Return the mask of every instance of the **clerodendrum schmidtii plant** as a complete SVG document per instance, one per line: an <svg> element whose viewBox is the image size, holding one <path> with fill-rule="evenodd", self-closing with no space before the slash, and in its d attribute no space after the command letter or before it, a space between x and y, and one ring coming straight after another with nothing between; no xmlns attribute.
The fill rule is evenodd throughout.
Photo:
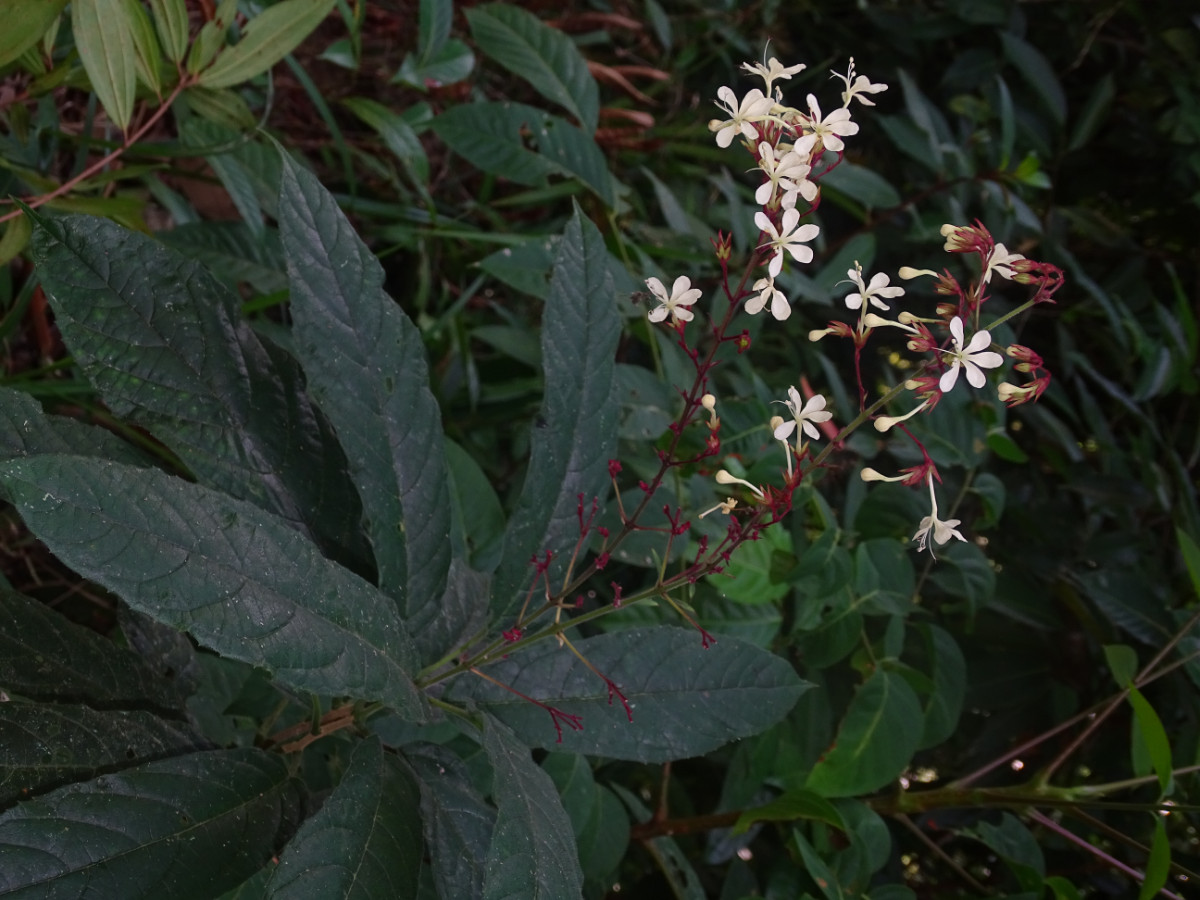
<svg viewBox="0 0 1200 900"><path fill-rule="evenodd" d="M811 94L804 110L785 105L778 85L800 70L771 63L747 67L766 82L740 99L723 87L717 145L742 145L758 164L758 242L736 274L730 238L714 241L723 279L710 313L688 277L646 280L656 303L648 319L669 331L695 370L651 472L629 478L618 458L615 356L620 329L610 258L600 232L577 209L560 240L543 322L544 396L525 484L507 525L499 561L476 569L463 540L463 468L452 468L417 329L383 291L383 271L315 177L284 158L278 220L290 278L292 332L268 339L240 319L237 298L201 267L141 235L90 217L33 218L36 261L70 351L111 408L149 432L178 458L178 474L165 471L111 435L48 415L21 393L0 392L9 429L0 483L32 532L73 569L126 601L129 643L175 659L171 681L134 653L79 630L14 592L3 592L5 721L26 736L0 799L11 807L0 816L0 886L116 896L213 897L257 876L270 896L416 896L423 866L440 897L570 897L613 876L629 837L629 813L591 775L533 763L530 747L658 763L703 754L779 722L807 688L788 660L756 645L703 630L687 601L689 587L737 562L734 553L786 517L796 491L860 425L900 429L913 440L921 462L894 477L863 469L863 480L896 480L929 492L931 509L913 534L921 549L963 539L959 520L939 518L936 465L904 423L954 390L980 390L1003 361L990 336L1000 321L1050 297L1062 281L1057 269L1010 252L980 224L945 227L946 250L978 256L982 274L965 288L950 272L900 270L900 278L935 277L934 315L884 316L903 289L851 268L850 318L810 334L853 341L859 408L839 430L823 396L793 387L761 433L783 453L774 482L757 484L718 466L715 483L739 493L702 512L656 500L666 477L722 460L720 401L709 388L714 367L750 348L742 314L788 318L791 305L776 281L786 261L809 262L817 225L800 223L820 202L820 179L840 162L844 138L857 132L850 106L885 88L848 69L840 108L825 116ZM920 359L907 379L871 401L861 353L880 329L897 329ZM281 728L253 742L187 701L188 692L226 680L253 717ZM819 801L880 788L898 773L845 775L859 764L833 749L812 770L804 787ZM698 630L662 625L577 637L570 631L627 606L663 600ZM657 575L647 587L606 580L605 570L633 535L659 537ZM1003 349L1028 380L998 389L1009 406L1037 399L1049 381L1036 352L1014 344ZM982 318L989 291L1000 281L1029 286L1031 299L995 322ZM311 774L308 747L331 734L346 752L340 779ZM588 785L581 820L568 818L555 784L578 777ZM694 521L723 515L724 533L690 540ZM917 402L899 416L881 412L910 392ZM179 630L219 655L197 654ZM621 798L640 817L638 797Z"/></svg>

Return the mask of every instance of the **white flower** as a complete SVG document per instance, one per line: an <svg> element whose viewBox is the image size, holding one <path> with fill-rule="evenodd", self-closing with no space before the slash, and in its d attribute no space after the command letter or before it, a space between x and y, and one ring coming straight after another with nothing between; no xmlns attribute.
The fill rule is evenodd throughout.
<svg viewBox="0 0 1200 900"><path fill-rule="evenodd" d="M900 296L905 293L904 288L897 286L889 286L889 277L883 273L875 273L868 284L863 283L861 266L856 262L855 268L848 271L849 280L858 286L859 291L849 294L845 297L846 306L851 310L858 310L866 302L875 307L882 310L888 310L889 306L878 298L891 298Z"/></svg>
<svg viewBox="0 0 1200 900"><path fill-rule="evenodd" d="M983 283L988 283L993 272L1006 279L1012 279L1015 273L1010 266L1011 263L1025 259L1023 255L1009 252L1002 243L996 243L989 257L982 278Z"/></svg>
<svg viewBox="0 0 1200 900"><path fill-rule="evenodd" d="M751 74L758 74L765 81L765 94L771 95L774 79L789 79L794 75L804 70L806 66L802 64L785 67L773 56L765 67L762 63L743 63L742 69Z"/></svg>
<svg viewBox="0 0 1200 900"><path fill-rule="evenodd" d="M709 130L717 132L716 141L719 147L727 148L739 133L748 140L752 141L756 139L757 133L753 123L767 119L774 104L771 98L765 96L758 88L750 90L739 103L735 94L728 86L722 86L718 91L719 105L732 117L726 121L714 120L709 123Z"/></svg>
<svg viewBox="0 0 1200 900"><path fill-rule="evenodd" d="M778 231L767 215L761 211L756 214L754 220L759 229L769 235L769 239L762 246L770 246L774 250L768 268L771 278L777 277L782 269L784 251L786 250L797 262L806 263L813 259L813 250L804 244L816 237L819 232L818 227L810 223L797 227L801 213L793 208L784 211L781 223L781 227Z"/></svg>
<svg viewBox="0 0 1200 900"><path fill-rule="evenodd" d="M798 193L810 202L816 197L818 189L816 184L806 179L812 168L796 150L790 150L777 159L773 146L764 140L759 145L760 168L768 179L757 190L755 196L756 202L764 206L770 203L778 188L788 193Z"/></svg>
<svg viewBox="0 0 1200 900"><path fill-rule="evenodd" d="M820 107L814 95L809 94L807 98L810 112L810 120L807 126L810 132L817 135L825 148L835 152L840 152L845 148L841 137L856 134L859 129L858 124L852 121L849 110L845 108L835 110L822 119Z"/></svg>
<svg viewBox="0 0 1200 900"><path fill-rule="evenodd" d="M769 301L772 316L779 321L786 320L791 314L791 307L785 295L775 287L773 279L763 278L756 281L752 289L759 293L747 301L745 307L748 314L755 315L762 311Z"/></svg>
<svg viewBox="0 0 1200 900"><path fill-rule="evenodd" d="M815 395L803 404L801 396L795 387L788 387L789 399L785 401L774 401L786 404L793 417L793 421L785 421L774 428L773 435L777 440L786 441L795 430L797 437L796 442L798 450L801 442L801 431L813 439L820 439L820 434L814 423L822 423L832 419L832 413L825 409L826 401L822 395ZM799 425L800 431L796 430Z"/></svg>
<svg viewBox="0 0 1200 900"><path fill-rule="evenodd" d="M842 92L843 107L849 107L852 99L856 98L865 105L874 106L874 102L864 94L872 94L887 90L888 85L880 83L871 83L866 76L860 75L856 76L853 56L849 62L847 76L833 71L833 75L845 81L847 90Z"/></svg>
<svg viewBox="0 0 1200 900"><path fill-rule="evenodd" d="M702 295L701 290L691 288L690 279L686 276L680 276L675 281L669 294L661 281L655 277L648 278L645 283L659 302L659 306L649 312L648 317L651 322L660 322L670 315L673 323L691 321L695 315L688 307L697 302Z"/></svg>
<svg viewBox="0 0 1200 900"><path fill-rule="evenodd" d="M944 545L953 537L965 542L966 538L955 528L960 524L960 520L956 519L942 521L938 519L938 510L934 488L932 472L928 476L932 509L930 515L925 517L921 520L919 528L912 538L920 543L918 548L921 552L926 549L931 531L935 544ZM929 548L932 555L933 550L930 544Z"/></svg>
<svg viewBox="0 0 1200 900"><path fill-rule="evenodd" d="M954 386L958 378L960 368L965 369L967 381L975 388L980 388L987 382L983 369L997 368L1004 362L1001 354L986 349L991 345L990 331L982 330L976 333L964 348L964 325L961 317L955 317L950 324L954 349L944 351L950 358L951 368L942 374L938 384L942 393L948 393Z"/></svg>

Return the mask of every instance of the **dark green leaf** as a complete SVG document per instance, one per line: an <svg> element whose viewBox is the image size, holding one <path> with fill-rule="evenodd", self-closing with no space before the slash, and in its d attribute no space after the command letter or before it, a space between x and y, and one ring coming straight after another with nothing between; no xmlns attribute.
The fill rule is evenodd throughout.
<svg viewBox="0 0 1200 900"><path fill-rule="evenodd" d="M47 453L67 453L95 456L136 465L145 460L134 447L116 437L112 432L63 416L47 415L37 401L29 395L13 389L0 387L0 459L6 460Z"/></svg>
<svg viewBox="0 0 1200 900"><path fill-rule="evenodd" d="M206 222L182 225L157 235L160 241L184 255L200 262L232 289L243 281L259 293L268 294L284 290L288 287L285 264L277 230L264 228L260 234L256 234L243 222Z"/></svg>
<svg viewBox="0 0 1200 900"><path fill-rule="evenodd" d="M403 83L422 91L426 91L431 87L439 87L455 84L467 78L475 67L475 57L469 47L460 40L451 38L427 59L419 59L411 54L406 56L392 81L394 83Z"/></svg>
<svg viewBox="0 0 1200 900"><path fill-rule="evenodd" d="M474 568L483 572L492 572L499 563L503 547L503 537L506 523L502 506L489 479L472 457L455 442L447 440L445 444L450 483L452 531L451 536L455 558L465 560Z"/></svg>
<svg viewBox="0 0 1200 900"><path fill-rule="evenodd" d="M924 669L932 678L933 690L924 704L924 724L918 750L933 747L947 740L956 730L961 712L967 683L965 659L957 642L950 633L935 625L921 624L916 627L923 638L927 663Z"/></svg>
<svg viewBox="0 0 1200 900"><path fill-rule="evenodd" d="M734 827L734 833L745 833L753 823L763 821L783 821L810 820L823 822L844 831L845 826L836 808L825 798L807 789L800 788L789 791L767 804L744 811Z"/></svg>
<svg viewBox="0 0 1200 900"><path fill-rule="evenodd" d="M855 586L861 611L865 614L881 614L904 615L911 609L916 580L913 567L907 547L894 539L879 538L863 541L855 550Z"/></svg>
<svg viewBox="0 0 1200 900"><path fill-rule="evenodd" d="M418 52L422 60L427 60L445 44L449 34L453 18L454 8L452 0L420 0L418 20Z"/></svg>
<svg viewBox="0 0 1200 900"><path fill-rule="evenodd" d="M296 364L261 342L239 316L239 300L196 264L141 235L101 219L73 216L60 219L38 219L33 248L43 283L53 297L57 323L75 358L115 412L144 426L180 456L203 483L282 516L302 530L324 536L323 546L335 556L339 547L352 545L361 511L345 470L346 463L327 422L309 401Z"/></svg>
<svg viewBox="0 0 1200 900"><path fill-rule="evenodd" d="M1041 99L1060 127L1065 123L1067 112L1067 103L1061 84L1045 56L1033 46L1024 40L1009 32L1002 32L1000 35L1006 57L1017 69Z"/></svg>
<svg viewBox="0 0 1200 900"><path fill-rule="evenodd" d="M494 3L468 9L466 13L473 36L482 51L519 77L525 79L546 98L563 106L574 115L590 136L597 126L599 106L598 87L588 69L586 61L569 38L561 32L545 24L530 12L509 4Z"/></svg>
<svg viewBox="0 0 1200 900"><path fill-rule="evenodd" d="M817 885L819 889L827 900L842 900L845 896L837 879L827 864L798 829L792 829L792 838L799 852L805 870L809 876Z"/></svg>
<svg viewBox="0 0 1200 900"><path fill-rule="evenodd" d="M1200 549L1191 536L1181 529L1177 529L1176 534L1185 563L1187 567L1194 592L1200 597Z"/></svg>
<svg viewBox="0 0 1200 900"><path fill-rule="evenodd" d="M613 362L620 329L605 243L597 228L577 208L561 239L543 319L542 341L545 390L537 427L533 431L526 480L506 533L503 557L492 586L492 611L496 620L507 620L523 601L521 588L533 577L528 560L549 550L562 560L579 538L578 506L581 493L585 502L607 495L608 461L615 456L615 433L619 410ZM553 566L551 573L561 572L561 566Z"/></svg>
<svg viewBox="0 0 1200 900"><path fill-rule="evenodd" d="M450 506L440 409L429 388L424 346L417 328L383 290L384 272L330 195L312 175L285 157L280 202L281 236L287 257L297 351L307 373L309 389L336 428L364 507L367 529L379 568L381 588L395 598L426 659L438 658L447 648L446 639L461 623L445 622L440 602L450 561Z"/></svg>
<svg viewBox="0 0 1200 900"><path fill-rule="evenodd" d="M549 776L532 761L529 749L504 725L489 715L485 721L483 744L494 770L492 792L499 811L489 850L484 897L488 900L555 900L580 896L582 879L570 822Z"/></svg>
<svg viewBox="0 0 1200 900"><path fill-rule="evenodd" d="M807 687L784 659L757 647L726 637L705 650L696 631L668 626L622 631L575 641L576 649L621 690L632 708L632 723L618 700L611 697L606 684L573 654L552 641L487 667L488 675L567 714L582 716L583 731L563 728L561 745L549 715L542 709L486 681L458 682L450 693L472 696L533 746L647 762L658 762L701 755L733 740L761 732L783 717Z"/></svg>
<svg viewBox="0 0 1200 900"><path fill-rule="evenodd" d="M98 711L87 706L10 701L0 704L0 809L18 800L39 793L50 787L94 776L102 771L124 768L137 763L207 748L208 743L180 723L169 722L149 712L137 711Z"/></svg>
<svg viewBox="0 0 1200 900"><path fill-rule="evenodd" d="M457 153L481 170L528 186L545 187L549 175L557 174L576 179L593 191L609 206L614 206L613 182L603 154L591 136L565 120L533 107L515 103L480 102L454 107L442 113L433 122L434 131Z"/></svg>
<svg viewBox="0 0 1200 900"><path fill-rule="evenodd" d="M192 632L197 640L230 657L268 668L281 680L303 690L381 700L412 717L421 716L421 701L408 675L415 664L415 650L391 602L369 584L321 556L316 546L260 508L153 470L141 470L80 457L49 455L5 465L0 473L27 525L70 567L123 597L130 605L163 622Z"/></svg>
<svg viewBox="0 0 1200 900"><path fill-rule="evenodd" d="M625 808L610 788L596 784L596 800L591 809L591 813L582 830L577 833L577 843L583 875L591 882L606 879L616 872L628 850L630 833L630 821Z"/></svg>
<svg viewBox="0 0 1200 900"><path fill-rule="evenodd" d="M358 743L343 777L317 813L305 822L281 855L265 896L288 898L334 897L358 900L390 900L415 896L422 851L419 796L414 778L393 755L385 755L377 737Z"/></svg>
<svg viewBox="0 0 1200 900"><path fill-rule="evenodd" d="M897 778L908 764L921 738L923 716L917 697L901 676L878 668L859 688L840 726L832 747L814 767L805 786L825 797L841 797L859 795L880 789Z"/></svg>
<svg viewBox="0 0 1200 900"><path fill-rule="evenodd" d="M1146 746L1156 775L1157 775L1161 794L1170 794L1173 781L1172 755L1169 740L1161 720L1154 708L1138 689L1131 685L1127 688L1129 692L1129 701L1134 710L1138 729Z"/></svg>
<svg viewBox="0 0 1200 900"><path fill-rule="evenodd" d="M826 174L821 181L822 187L830 187L848 196L868 209L886 209L900 205L901 198L897 190L880 175L871 169L846 162L842 162Z"/></svg>
<svg viewBox="0 0 1200 900"><path fill-rule="evenodd" d="M296 826L297 792L282 758L256 750L206 751L154 762L59 789L44 797L20 804L0 816L0 894L26 889L24 896L70 896L169 897L173 900L204 900L235 886L260 869Z"/></svg>
<svg viewBox="0 0 1200 900"><path fill-rule="evenodd" d="M158 678L138 656L91 631L72 623L43 604L8 590L0 590L0 684L8 691L31 699L83 702L106 708L150 705L163 710L182 710L184 698L176 685Z"/></svg>
<svg viewBox="0 0 1200 900"><path fill-rule="evenodd" d="M65 7L67 0L46 0L36 3L30 3L25 0L0 0L0 20L6 24L0 32L0 67L6 66L35 44L46 32Z"/></svg>
<svg viewBox="0 0 1200 900"><path fill-rule="evenodd" d="M477 900L482 897L487 869L486 853L491 841L497 813L490 807L472 786L466 767L459 758L442 748L427 745L405 749L405 755L416 772L421 792L421 806L427 847L432 858L433 877L440 897L458 900Z"/></svg>
<svg viewBox="0 0 1200 900"><path fill-rule="evenodd" d="M1163 889L1170 874L1171 848L1163 819L1156 815L1154 819L1154 837L1146 867L1145 877L1138 894L1138 900L1151 900Z"/></svg>
<svg viewBox="0 0 1200 900"><path fill-rule="evenodd" d="M985 821L980 823L973 833L1006 862L1016 877L1021 890L1041 892L1045 870L1045 864L1042 851L1035 837L1023 823L1009 812L1001 813L1000 825Z"/></svg>
<svg viewBox="0 0 1200 900"><path fill-rule="evenodd" d="M651 854L667 882L676 900L706 900L706 894L700 879L687 855L673 837L657 837L643 843L646 850ZM642 823L650 821L651 813L634 793L614 784L615 791L637 822Z"/></svg>
<svg viewBox="0 0 1200 900"><path fill-rule="evenodd" d="M1103 646L1106 661L1117 684L1122 688L1127 687L1136 674L1138 666L1138 661L1136 652L1133 648L1123 644L1112 644Z"/></svg>

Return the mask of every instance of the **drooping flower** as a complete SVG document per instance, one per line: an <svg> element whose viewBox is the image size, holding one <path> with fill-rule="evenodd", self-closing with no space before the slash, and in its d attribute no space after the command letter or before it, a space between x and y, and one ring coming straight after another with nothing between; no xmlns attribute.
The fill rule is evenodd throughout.
<svg viewBox="0 0 1200 900"><path fill-rule="evenodd" d="M968 383L977 388L981 388L986 382L986 376L983 370L998 367L1003 363L1003 357L998 353L987 349L991 343L990 331L984 330L978 331L964 347L964 325L961 317L955 317L950 323L953 345L953 350L944 351L948 356L951 367L940 376L939 385L941 392L948 393L954 386L958 378L960 369L965 370Z"/></svg>
<svg viewBox="0 0 1200 900"><path fill-rule="evenodd" d="M1002 243L996 243L988 258L982 277L982 283L988 283L993 272L1010 281L1014 276L1015 272L1010 264L1025 259L1023 255L1009 252Z"/></svg>
<svg viewBox="0 0 1200 900"><path fill-rule="evenodd" d="M813 439L820 439L820 434L815 425L832 419L832 413L826 410L826 400L822 395L816 394L805 403L795 387L789 387L788 392L790 398L786 401L774 401L786 404L793 417L793 421L785 421L774 428L773 435L777 440L786 441L795 431L797 450L801 442L801 431Z"/></svg>
<svg viewBox="0 0 1200 900"><path fill-rule="evenodd" d="M918 551L924 551L928 545L932 555L933 549L929 542L931 534L935 544L944 545L953 537L965 542L965 538L956 528L960 523L959 519L942 520L938 519L938 508L933 483L932 470L927 477L929 485L931 501L931 514L922 519L918 529L912 539L918 541Z"/></svg>
<svg viewBox="0 0 1200 900"><path fill-rule="evenodd" d="M888 89L888 85L881 83L873 83L864 75L856 75L853 56L849 62L848 72L845 76L833 71L833 75L843 80L846 86L846 90L842 92L843 106L848 108L852 100L856 98L865 105L874 106L874 101L864 95L877 93Z"/></svg>
<svg viewBox="0 0 1200 900"><path fill-rule="evenodd" d="M702 292L698 289L691 288L690 279L686 276L680 276L675 281L669 294L661 281L655 277L648 278L645 283L660 304L659 306L649 312L648 317L651 322L660 322L670 315L673 324L683 321L691 321L694 317L693 312L688 308L700 299Z"/></svg>
<svg viewBox="0 0 1200 900"><path fill-rule="evenodd" d="M876 308L887 311L890 307L881 298L892 298L904 295L905 289L899 286L889 286L890 278L884 273L877 273L871 277L869 284L864 284L861 267L856 260L855 268L848 270L848 279L858 287L858 292L848 294L845 298L845 305L852 310L857 310L867 302Z"/></svg>
<svg viewBox="0 0 1200 900"><path fill-rule="evenodd" d="M716 132L716 141L719 147L726 148L730 146L736 136L740 134L749 141L754 141L758 135L754 124L767 119L774 104L773 100L757 88L751 90L739 101L730 87L722 86L718 91L719 106L731 116L726 120L712 120L709 124L710 131Z"/></svg>
<svg viewBox="0 0 1200 900"><path fill-rule="evenodd" d="M810 93L807 97L810 113L806 129L819 137L824 148L834 152L840 152L845 148L841 137L856 134L859 129L858 124L852 121L850 111L844 107L835 110L823 119L816 97Z"/></svg>
<svg viewBox="0 0 1200 900"><path fill-rule="evenodd" d="M758 293L746 302L745 307L748 314L755 315L762 311L769 301L772 316L777 320L782 321L787 319L791 314L791 308L788 300L784 294L775 287L774 279L769 278L757 279L752 289Z"/></svg>
<svg viewBox="0 0 1200 900"><path fill-rule="evenodd" d="M772 93L773 82L777 79L790 79L792 75L797 74L805 69L807 65L801 64L785 67L773 56L766 65L759 63L743 63L742 69L751 74L758 74L765 82L765 92L769 97Z"/></svg>
<svg viewBox="0 0 1200 900"><path fill-rule="evenodd" d="M769 235L769 240L761 246L772 247L773 253L768 268L771 278L777 277L782 269L785 249L797 262L806 263L813 259L813 250L804 244L817 236L819 229L816 225L809 223L799 225L800 211L793 208L784 211L779 230L764 212L758 212L755 216L754 222L761 230Z"/></svg>

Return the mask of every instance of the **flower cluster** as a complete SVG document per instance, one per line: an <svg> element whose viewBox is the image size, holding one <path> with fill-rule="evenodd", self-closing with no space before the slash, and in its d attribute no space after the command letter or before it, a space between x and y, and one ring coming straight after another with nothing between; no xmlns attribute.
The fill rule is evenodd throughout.
<svg viewBox="0 0 1200 900"><path fill-rule="evenodd" d="M943 226L946 252L977 256L980 275L964 287L951 273L904 267L897 273L902 282L931 275L937 300L932 316L892 308L907 292L882 271L868 275L857 262L847 271L845 307L853 316L808 333L813 342L831 335L853 341L859 415L840 434L824 396L812 390L804 378L780 401L789 415L774 415L766 427L785 452L782 489L754 483L720 468L715 477L723 488L749 488L747 508L731 497L701 514L725 513L732 523L724 553L790 508L791 491L828 455L830 445L814 453L809 442L838 439L869 420L879 433L897 428L917 445L922 463L892 477L864 467L862 479L892 481L929 489L932 508L912 537L921 549L963 538L956 519L939 519L934 482L942 480L932 460L904 423L919 413L931 413L943 396L962 384L975 391L988 387L990 372L1013 360L1012 370L1029 376L1023 383L999 382L996 394L1009 407L1039 399L1051 381L1038 354L1023 345L996 346L995 327L1015 312L983 328L980 323L989 290L1004 281L1033 288L1033 297L1020 309L1051 300L1063 277L1055 266L1034 261L996 241L982 223ZM811 92L801 107L785 103L783 85L806 68L802 65L785 66L773 58L766 63L748 63L742 68L763 82L740 96L728 86L719 89L716 104L723 114L708 123L719 148L742 147L759 179L754 194L759 235L741 280L729 278L732 243L723 233L714 240L728 302L723 320L712 322L713 345L705 356L688 341L686 330L702 293L683 275L669 289L656 277L645 282L658 304L649 314L650 322L668 322L697 369L697 381L686 397L684 416L671 427L677 438L706 409L710 417L702 454L687 461L672 457L673 450L659 452L665 468L720 455L720 422L707 383L717 347L731 341L740 353L750 344L748 334L734 335L731 326L739 308L751 316L767 311L778 322L790 318L793 306L778 281L786 263L811 263L819 227L807 220L820 206L822 177L841 162L846 140L860 130L853 118L853 101L873 107L875 95L888 88L856 72L853 58L845 74L833 73L844 84L840 107L826 113ZM867 385L862 372L862 350L880 328L902 336L908 351L919 355L913 375L869 407ZM908 411L893 415L881 409L906 391L917 401Z"/></svg>

